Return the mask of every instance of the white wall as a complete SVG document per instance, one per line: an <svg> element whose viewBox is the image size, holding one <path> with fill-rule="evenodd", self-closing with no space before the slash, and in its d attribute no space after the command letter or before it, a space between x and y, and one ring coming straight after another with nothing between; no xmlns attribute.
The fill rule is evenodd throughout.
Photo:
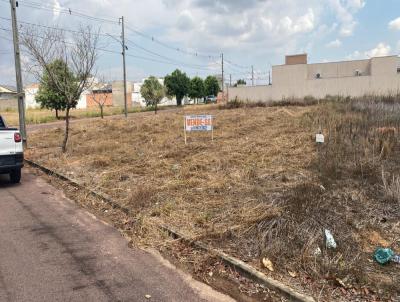
<svg viewBox="0 0 400 302"><path fill-rule="evenodd" d="M29 88L25 88L25 107L34 109L36 108L40 108L40 104L37 103L35 99L35 97L38 91L38 87L27 87Z"/></svg>
<svg viewBox="0 0 400 302"><path fill-rule="evenodd" d="M141 87L146 79L143 79L142 82L137 82L133 83L132 101L134 106L146 107L145 99L142 96L140 92ZM175 97L171 99L166 97L164 97L161 101L158 106L168 106L175 105L177 104L176 99ZM160 84L164 85L164 79L160 78L158 80Z"/></svg>
<svg viewBox="0 0 400 302"><path fill-rule="evenodd" d="M307 64L273 66L273 85L259 86L229 87L229 101L237 98L241 100L254 101L262 101L266 102L280 100L284 98L296 98L301 99L307 96L312 96L316 98L323 98L327 95L355 96L362 96L368 94L381 94L396 93L400 91L400 74L396 72L400 59L396 56L390 56L357 61L316 64L307 65ZM356 70L362 71L362 75L358 76L354 75ZM321 79L315 78L316 73L321 73Z"/></svg>

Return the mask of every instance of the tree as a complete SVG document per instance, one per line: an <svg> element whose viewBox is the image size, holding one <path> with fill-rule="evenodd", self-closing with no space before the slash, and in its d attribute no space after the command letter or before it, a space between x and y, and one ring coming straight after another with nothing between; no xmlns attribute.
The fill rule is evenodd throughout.
<svg viewBox="0 0 400 302"><path fill-rule="evenodd" d="M66 101L65 97L59 94L55 88L51 84L49 73L45 71L42 78L42 82L40 84L38 92L35 97L36 102L40 104L41 108L47 108L45 109L55 110L56 118L59 119L59 111L64 111L66 108ZM65 67L63 66L64 62L60 60L57 60L49 64L49 69L53 69L55 74L56 72L62 73ZM62 76L61 73L57 76Z"/></svg>
<svg viewBox="0 0 400 302"><path fill-rule="evenodd" d="M166 86L167 90L167 95L171 96L175 96L177 100L177 105L180 106L182 105L182 99L188 94L189 90L190 80L187 76L186 73L182 73L179 69L176 69L172 74L165 77L164 84Z"/></svg>
<svg viewBox="0 0 400 302"><path fill-rule="evenodd" d="M235 82L234 87L236 87L240 85L246 85L246 81L243 79L238 79L236 83Z"/></svg>
<svg viewBox="0 0 400 302"><path fill-rule="evenodd" d="M220 90L219 84L217 78L214 76L209 76L205 79L204 83L205 89L205 93L206 95L210 95L217 96L217 95Z"/></svg>
<svg viewBox="0 0 400 302"><path fill-rule="evenodd" d="M46 80L54 92L65 100L65 127L64 138L62 144L62 152L66 152L70 125L70 110L75 107L80 96L83 91L91 86L93 80L92 76L97 56L96 50L99 34L94 32L91 27L81 27L69 37L66 36L67 32L59 28L43 28L34 27L28 28L22 33L21 40L22 44L26 49L30 60L32 64L29 69L36 77L41 84ZM56 64L58 68L51 68Z"/></svg>
<svg viewBox="0 0 400 302"><path fill-rule="evenodd" d="M189 93L188 92L189 97L196 99L197 103L199 98L203 98L205 95L205 89L203 80L199 77L194 77L194 78L190 80Z"/></svg>
<svg viewBox="0 0 400 302"><path fill-rule="evenodd" d="M146 102L146 106L154 106L155 110L155 115L157 112L157 106L165 96L165 90L162 84L160 84L160 83L156 77L152 76L151 76L145 80L140 90L141 95L143 96Z"/></svg>
<svg viewBox="0 0 400 302"><path fill-rule="evenodd" d="M93 100L99 107L100 111L100 115L103 120L104 117L104 107L107 103L107 101L109 97L110 90L108 88L109 84L105 83L104 80L100 80L99 90L95 91L93 91Z"/></svg>

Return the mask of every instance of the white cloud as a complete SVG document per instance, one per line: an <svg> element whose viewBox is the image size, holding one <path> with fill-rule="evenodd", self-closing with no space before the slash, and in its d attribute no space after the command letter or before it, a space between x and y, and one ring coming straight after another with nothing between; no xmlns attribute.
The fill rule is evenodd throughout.
<svg viewBox="0 0 400 302"><path fill-rule="evenodd" d="M54 5L53 12L53 20L55 20L59 17L60 13L61 6L58 0L53 0L53 7Z"/></svg>
<svg viewBox="0 0 400 302"><path fill-rule="evenodd" d="M342 43L339 39L335 39L337 40L334 40L326 44L326 47L331 48L337 48L341 46L342 44Z"/></svg>
<svg viewBox="0 0 400 302"><path fill-rule="evenodd" d="M381 42L374 48L366 52L365 55L368 57L374 57L385 56L389 55L391 50L391 46L387 44Z"/></svg>
<svg viewBox="0 0 400 302"><path fill-rule="evenodd" d="M184 31L190 30L193 29L193 28L195 24L193 17L190 11L189 10L185 10L180 13L178 18L177 23L178 28Z"/></svg>
<svg viewBox="0 0 400 302"><path fill-rule="evenodd" d="M347 56L346 57L347 60L354 60L364 58L360 51L357 50Z"/></svg>
<svg viewBox="0 0 400 302"><path fill-rule="evenodd" d="M354 15L361 9L365 6L365 0L328 0L330 5L335 12L337 18L340 23L340 27L339 31L340 35L345 37L352 35L357 24L357 21L354 20Z"/></svg>
<svg viewBox="0 0 400 302"><path fill-rule="evenodd" d="M400 17L395 19L391 21L390 21L388 25L389 29L396 30L400 30Z"/></svg>
<svg viewBox="0 0 400 302"><path fill-rule="evenodd" d="M390 55L391 51L391 46L387 44L380 42L376 47L372 49L367 51L361 52L357 50L350 54L351 55L346 56L346 59L352 60L359 59L363 59L375 57L385 56ZM399 44L398 47L400 46Z"/></svg>

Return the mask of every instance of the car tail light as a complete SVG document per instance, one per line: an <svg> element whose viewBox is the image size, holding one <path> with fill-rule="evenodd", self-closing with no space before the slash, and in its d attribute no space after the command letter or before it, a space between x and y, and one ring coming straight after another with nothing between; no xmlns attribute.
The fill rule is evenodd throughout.
<svg viewBox="0 0 400 302"><path fill-rule="evenodd" d="M14 133L14 141L17 143L21 142L22 140L21 134L17 132L18 133Z"/></svg>

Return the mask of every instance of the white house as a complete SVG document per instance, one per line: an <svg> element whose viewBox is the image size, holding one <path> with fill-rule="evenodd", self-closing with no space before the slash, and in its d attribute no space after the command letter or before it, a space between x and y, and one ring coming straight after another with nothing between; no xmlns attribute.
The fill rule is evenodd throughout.
<svg viewBox="0 0 400 302"><path fill-rule="evenodd" d="M140 90L144 82L147 78L145 78L140 82L135 82L133 83L133 87L132 98L133 106L136 106L145 107L146 105L145 99L141 96ZM167 106L176 105L176 99L175 97L171 99L165 96L159 104L159 106ZM158 78L159 83L164 86L164 79L162 78Z"/></svg>

